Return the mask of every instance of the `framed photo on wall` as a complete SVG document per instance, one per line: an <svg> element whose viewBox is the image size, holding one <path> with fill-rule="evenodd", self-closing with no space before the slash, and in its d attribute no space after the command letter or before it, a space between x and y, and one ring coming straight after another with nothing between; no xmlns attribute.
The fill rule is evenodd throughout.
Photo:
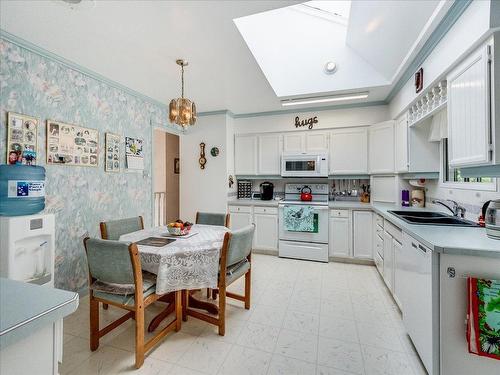
<svg viewBox="0 0 500 375"><path fill-rule="evenodd" d="M174 174L179 174L180 172L180 159L178 158L174 158Z"/></svg>
<svg viewBox="0 0 500 375"><path fill-rule="evenodd" d="M98 167L98 130L51 120L47 120L47 164L59 164L79 166Z"/></svg>
<svg viewBox="0 0 500 375"><path fill-rule="evenodd" d="M33 117L8 111L7 116L7 164L15 164L36 165L38 153L38 119Z"/></svg>
<svg viewBox="0 0 500 375"><path fill-rule="evenodd" d="M121 161L120 144L121 136L116 134L110 133L105 133L105 172L119 172L121 168Z"/></svg>

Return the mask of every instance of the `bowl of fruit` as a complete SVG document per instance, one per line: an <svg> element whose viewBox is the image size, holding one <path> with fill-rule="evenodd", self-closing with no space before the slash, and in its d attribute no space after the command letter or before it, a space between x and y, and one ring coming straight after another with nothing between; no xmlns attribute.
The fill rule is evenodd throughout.
<svg viewBox="0 0 500 375"><path fill-rule="evenodd" d="M170 234L176 236L183 236L188 234L191 228L192 224L193 223L187 222L189 221L184 222L181 220L177 220L174 222L172 222L167 225L167 229L169 233Z"/></svg>

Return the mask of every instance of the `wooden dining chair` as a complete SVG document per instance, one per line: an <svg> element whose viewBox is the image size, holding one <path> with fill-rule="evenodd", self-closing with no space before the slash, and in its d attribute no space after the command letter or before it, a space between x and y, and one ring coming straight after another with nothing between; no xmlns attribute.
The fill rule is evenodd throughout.
<svg viewBox="0 0 500 375"><path fill-rule="evenodd" d="M221 226L229 228L230 222L230 214L213 213L203 212L197 212L195 224L199 224Z"/></svg>
<svg viewBox="0 0 500 375"><path fill-rule="evenodd" d="M99 339L131 318L135 318L135 367L140 368L144 362L144 355L172 330L178 331L181 327L182 311L181 300L182 296L181 291L175 292L174 302L175 306L175 319L148 341L144 343L144 332L145 324L144 320L145 308L162 297L156 294L156 275L142 272L139 252L136 244L109 240L93 239L86 237L84 241L88 264L89 280L90 312L90 348L92 352L99 348ZM99 324L99 302L115 306L129 311L125 314L100 330Z"/></svg>
<svg viewBox="0 0 500 375"><path fill-rule="evenodd" d="M232 298L244 302L245 309L250 309L251 285L251 256L252 244L255 228L253 224L244 228L226 233L221 250L219 265L218 287L215 293L219 295L218 310L218 316L216 317L202 313L189 307L188 302L184 294L185 315L192 316L218 326L219 335L225 336L225 317L226 297ZM242 276L245 276L245 293L242 295L226 291L227 287Z"/></svg>
<svg viewBox="0 0 500 375"><path fill-rule="evenodd" d="M100 222L100 226L101 238L107 240L119 240L121 235L137 231L144 229L144 223L142 215L137 217L126 218L124 219L112 220L105 222ZM106 311L108 309L108 305L103 303L103 307Z"/></svg>
<svg viewBox="0 0 500 375"><path fill-rule="evenodd" d="M144 222L142 216L128 218L116 220L112 220L100 223L101 238L107 240L119 240L120 236L125 234L130 233L144 229Z"/></svg>
<svg viewBox="0 0 500 375"><path fill-rule="evenodd" d="M196 218L195 223L198 224L222 226L229 228L230 222L230 214L213 213L203 212L196 212ZM207 287L207 298L211 297L210 296L211 289ZM215 300L215 294L212 290L212 296Z"/></svg>

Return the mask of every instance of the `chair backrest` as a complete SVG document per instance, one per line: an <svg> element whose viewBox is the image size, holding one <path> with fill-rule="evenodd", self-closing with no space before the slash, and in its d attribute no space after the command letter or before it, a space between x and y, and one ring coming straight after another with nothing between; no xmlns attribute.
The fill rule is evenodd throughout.
<svg viewBox="0 0 500 375"><path fill-rule="evenodd" d="M226 259L226 267L236 264L242 261L250 255L252 249L252 245L255 228L253 224L238 230L236 230L226 234L229 238L227 242ZM226 241L223 242L226 244Z"/></svg>
<svg viewBox="0 0 500 375"><path fill-rule="evenodd" d="M100 223L101 237L102 239L111 240L119 240L121 235L137 231L144 229L144 225L142 216L135 217L129 218L109 221Z"/></svg>
<svg viewBox="0 0 500 375"><path fill-rule="evenodd" d="M196 224L202 224L220 226L224 226L228 227L229 225L229 218L230 218L229 214L216 213L198 212L197 211L196 220Z"/></svg>
<svg viewBox="0 0 500 375"><path fill-rule="evenodd" d="M84 241L89 271L90 281L91 285L94 279L105 283L122 284L135 284L137 278L141 273L140 261L136 245L125 242L89 238L85 238Z"/></svg>

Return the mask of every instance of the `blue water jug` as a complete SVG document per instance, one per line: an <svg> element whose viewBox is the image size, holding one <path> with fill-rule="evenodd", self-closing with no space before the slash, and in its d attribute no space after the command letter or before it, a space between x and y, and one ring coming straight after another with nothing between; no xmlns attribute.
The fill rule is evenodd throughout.
<svg viewBox="0 0 500 375"><path fill-rule="evenodd" d="M42 211L45 207L45 168L39 166L17 165L6 165L0 165L0 216L16 216L36 214Z"/></svg>

